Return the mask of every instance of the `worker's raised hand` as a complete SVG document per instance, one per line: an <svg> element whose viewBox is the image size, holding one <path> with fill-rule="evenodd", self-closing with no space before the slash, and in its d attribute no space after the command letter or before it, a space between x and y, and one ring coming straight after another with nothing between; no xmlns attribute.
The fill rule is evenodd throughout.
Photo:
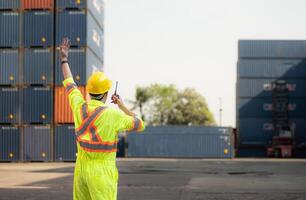
<svg viewBox="0 0 306 200"><path fill-rule="evenodd" d="M120 107L122 107L124 105L119 95L115 94L113 94L111 98L112 102L110 102L116 104Z"/></svg>
<svg viewBox="0 0 306 200"><path fill-rule="evenodd" d="M60 57L61 61L67 61L68 57L69 47L70 49L70 43L68 38L63 38L62 42L60 46Z"/></svg>

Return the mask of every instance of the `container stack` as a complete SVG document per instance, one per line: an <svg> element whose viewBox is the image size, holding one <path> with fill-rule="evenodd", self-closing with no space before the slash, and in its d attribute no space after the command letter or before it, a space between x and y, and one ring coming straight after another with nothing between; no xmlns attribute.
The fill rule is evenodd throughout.
<svg viewBox="0 0 306 200"><path fill-rule="evenodd" d="M241 40L239 43L239 60L237 66L237 121L239 153L240 156L255 157L262 157L266 156L266 148L271 142L274 130L273 117L273 113L274 109L272 99L273 83L277 80L285 81L289 92L288 114L289 118L289 122L294 131L297 147L301 147L306 144L306 41L280 41L246 40Z"/></svg>
<svg viewBox="0 0 306 200"><path fill-rule="evenodd" d="M73 73L74 79L85 97L85 85L87 79L93 71L103 70L103 40L104 35L103 22L103 0L88 1L84 0L0 0L0 7L0 99L1 103L0 110L0 161L29 161L76 160L76 147L74 133L73 117L69 107L68 99L62 86L63 79L60 65L58 48L63 38L68 37L71 41L71 49L69 55L69 63Z"/></svg>
<svg viewBox="0 0 306 200"><path fill-rule="evenodd" d="M74 1L68 0L56 0L56 10L55 19L56 23L55 32L55 44L58 48L63 38L66 37L70 38L71 48L69 54L69 62L73 75L74 79L85 99L86 94L85 87L88 77L95 71L102 70L103 66L104 38L103 4L102 0L87 1L81 0ZM68 97L62 84L63 79L59 56L59 51L56 51L55 56L55 119L55 160L60 161L72 161L76 159L76 147L72 112L69 106Z"/></svg>
<svg viewBox="0 0 306 200"><path fill-rule="evenodd" d="M0 74L0 100L1 104L0 109L1 109L0 120L1 123L0 128L0 161L18 161L20 158L20 148L21 144L20 140L21 132L20 124L21 112L21 102L20 100L21 90L20 86L21 82L20 71L20 50L21 38L20 31L21 21L20 2L16 0L10 1L0 1Z"/></svg>

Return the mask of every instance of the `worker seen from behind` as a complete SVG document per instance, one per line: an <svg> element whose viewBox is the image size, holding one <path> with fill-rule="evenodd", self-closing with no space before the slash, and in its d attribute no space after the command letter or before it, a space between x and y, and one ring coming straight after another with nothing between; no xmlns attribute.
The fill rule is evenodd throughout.
<svg viewBox="0 0 306 200"><path fill-rule="evenodd" d="M113 200L117 199L118 171L116 167L116 156L118 137L118 132L131 131L143 131L145 127L144 122L126 107L118 95L115 94L111 96L112 102L116 104L119 109L106 107L105 103L108 96L108 91L112 88L112 83L103 72L96 72L91 75L87 83L86 89L90 96L90 100L86 101L75 83L69 65L68 57L69 45L69 40L65 37L60 47L60 58L64 79L63 83L69 98L69 102L73 113L76 132L78 157L76 163L74 175L74 179L73 196L74 200Z"/></svg>

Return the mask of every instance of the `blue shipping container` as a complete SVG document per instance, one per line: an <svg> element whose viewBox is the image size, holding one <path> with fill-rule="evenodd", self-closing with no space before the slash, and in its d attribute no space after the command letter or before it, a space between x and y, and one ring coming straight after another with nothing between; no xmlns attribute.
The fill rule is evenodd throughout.
<svg viewBox="0 0 306 200"><path fill-rule="evenodd" d="M20 13L16 12L10 12L6 11L4 12L0 12L0 47L18 47L20 43Z"/></svg>
<svg viewBox="0 0 306 200"><path fill-rule="evenodd" d="M240 98L238 101L238 117L241 118L268 118L273 116L273 111L272 98ZM302 118L306 117L306 99L299 99L291 98L293 99L289 99L288 112L289 117L292 118Z"/></svg>
<svg viewBox="0 0 306 200"><path fill-rule="evenodd" d="M148 127L143 134L135 133L129 134L127 138L128 146L128 157L177 157L175 158L183 157L191 157L214 158L233 158L234 144L230 128L225 128L215 127L215 133L207 133L208 128L204 127L200 128L201 127L185 127L183 126L177 127L166 126L162 128ZM225 133L220 133L219 130L224 130Z"/></svg>
<svg viewBox="0 0 306 200"><path fill-rule="evenodd" d="M280 78L284 79L289 78L306 78L306 59L240 59L237 65L238 71L238 77L241 78Z"/></svg>
<svg viewBox="0 0 306 200"><path fill-rule="evenodd" d="M55 160L58 161L75 161L76 159L77 152L76 143L75 128L73 124L68 124L66 125L59 125L55 126Z"/></svg>
<svg viewBox="0 0 306 200"><path fill-rule="evenodd" d="M0 85L15 85L20 83L20 72L19 53L18 49L0 49Z"/></svg>
<svg viewBox="0 0 306 200"><path fill-rule="evenodd" d="M23 23L24 31L24 46L26 47L39 46L52 46L53 44L53 13L50 11L26 11L24 14L24 25Z"/></svg>
<svg viewBox="0 0 306 200"><path fill-rule="evenodd" d="M94 55L90 49L86 48L71 48L69 52L69 64L75 81L77 85L86 85L87 80L88 78L93 72L98 71L102 71L103 69L103 63ZM59 53L60 52L56 51L56 55L55 78L55 84L59 86L60 85L62 85L63 78L61 66L59 57Z"/></svg>
<svg viewBox="0 0 306 200"><path fill-rule="evenodd" d="M104 23L104 7L103 0L89 0L91 1L83 0L77 0L79 1L73 0L57 0L56 6L60 9L74 8L81 9L87 8L87 9L94 17L97 21L101 28L102 27L103 29Z"/></svg>
<svg viewBox="0 0 306 200"><path fill-rule="evenodd" d="M100 28L94 19L91 14L89 14L85 11L64 11L60 12L57 12L56 17L56 44L58 47L61 43L64 37L69 37L72 46L85 47L85 46L89 47L96 56L103 62L104 44L104 34L103 29Z"/></svg>
<svg viewBox="0 0 306 200"><path fill-rule="evenodd" d="M18 127L12 126L0 126L0 161L17 161L19 160L20 142L20 130Z"/></svg>
<svg viewBox="0 0 306 200"><path fill-rule="evenodd" d="M52 159L52 151L51 134L51 130L50 125L33 125L29 126L25 126L24 128L23 137L23 160L26 161L51 161Z"/></svg>
<svg viewBox="0 0 306 200"><path fill-rule="evenodd" d="M24 83L27 84L52 84L53 82L53 50L49 48L45 49L34 49L30 48L32 49L25 49L24 52L24 65L23 69L24 75Z"/></svg>
<svg viewBox="0 0 306 200"><path fill-rule="evenodd" d="M259 145L265 145L269 144L272 139L272 137L274 134L274 127L272 118L240 118L239 121L238 125L239 143L241 145L252 145L250 144ZM301 144L305 143L306 145L306 118L295 118L293 119L289 119L289 122L291 126L294 131L296 142L298 146Z"/></svg>
<svg viewBox="0 0 306 200"><path fill-rule="evenodd" d="M18 88L12 87L1 87L0 90L0 103L1 101L0 108L0 123L5 123L16 124L20 122L20 93Z"/></svg>
<svg viewBox="0 0 306 200"><path fill-rule="evenodd" d="M299 40L301 41L295 40L240 40L239 43L239 58L283 58L281 59L288 58L306 58L306 41L304 40Z"/></svg>
<svg viewBox="0 0 306 200"><path fill-rule="evenodd" d="M19 9L20 5L20 0L0 0L0 10L14 10Z"/></svg>
<svg viewBox="0 0 306 200"><path fill-rule="evenodd" d="M239 79L238 82L239 97L254 97L259 98L264 97L268 97L272 98L273 92L272 93L273 87L273 82L277 81L275 80L277 79ZM305 98L306 96L306 79L280 79L283 80L287 83L287 87L289 91L289 97L294 97Z"/></svg>
<svg viewBox="0 0 306 200"><path fill-rule="evenodd" d="M22 89L23 102L22 105L22 113L23 119L21 120L25 123L51 123L53 119L53 89L49 87L28 87Z"/></svg>

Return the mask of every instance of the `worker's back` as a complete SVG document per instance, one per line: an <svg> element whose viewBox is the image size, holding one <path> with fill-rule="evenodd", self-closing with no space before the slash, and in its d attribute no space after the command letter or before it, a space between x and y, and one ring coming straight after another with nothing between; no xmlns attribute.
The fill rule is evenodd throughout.
<svg viewBox="0 0 306 200"><path fill-rule="evenodd" d="M115 162L117 148L118 134L119 132L128 131L141 131L145 128L143 122L140 118L127 115L120 110L113 108L107 108L102 101L95 100L85 101L81 93L78 89L72 78L68 78L63 82L68 94L70 106L73 112L76 131L78 151L78 161L80 158L88 160L106 160Z"/></svg>

